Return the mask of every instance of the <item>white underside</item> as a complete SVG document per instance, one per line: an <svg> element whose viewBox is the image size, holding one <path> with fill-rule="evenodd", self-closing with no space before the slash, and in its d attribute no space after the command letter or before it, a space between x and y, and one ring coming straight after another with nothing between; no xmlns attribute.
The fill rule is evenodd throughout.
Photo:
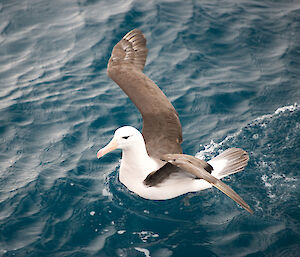
<svg viewBox="0 0 300 257"><path fill-rule="evenodd" d="M143 198L154 200L164 200L173 198L190 192L194 192L206 189L212 187L212 185L203 179L196 179L184 172L171 174L171 176L156 186L148 187L143 182L150 173L158 169L166 163L161 162L157 162L148 156L138 156L135 154L126 153L124 150L120 168L119 179L128 189ZM226 160L219 160L218 163L210 163L214 168L212 175L220 179L221 177L217 175L225 165Z"/></svg>

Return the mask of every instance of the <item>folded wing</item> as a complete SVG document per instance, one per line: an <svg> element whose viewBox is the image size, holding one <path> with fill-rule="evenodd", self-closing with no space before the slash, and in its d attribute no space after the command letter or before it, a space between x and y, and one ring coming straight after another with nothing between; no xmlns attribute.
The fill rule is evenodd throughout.
<svg viewBox="0 0 300 257"><path fill-rule="evenodd" d="M207 171L208 164L204 161L189 155L181 154L167 154L162 156L162 159L192 174L198 178L205 180L217 188L228 196L240 205L247 211L252 214L253 212L249 206L236 192L223 182L212 175Z"/></svg>

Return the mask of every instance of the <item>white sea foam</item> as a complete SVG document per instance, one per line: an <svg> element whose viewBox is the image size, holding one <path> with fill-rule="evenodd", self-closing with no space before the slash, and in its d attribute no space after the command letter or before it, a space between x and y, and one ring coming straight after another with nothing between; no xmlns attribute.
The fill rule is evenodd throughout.
<svg viewBox="0 0 300 257"><path fill-rule="evenodd" d="M151 231L142 231L140 232L133 232L133 234L137 234L139 237L143 242L148 242L146 241L150 238L158 238L159 236L159 235Z"/></svg>
<svg viewBox="0 0 300 257"><path fill-rule="evenodd" d="M145 254L146 257L152 257L150 255L150 251L148 249L137 247L135 247L135 251L136 250Z"/></svg>
<svg viewBox="0 0 300 257"><path fill-rule="evenodd" d="M205 149L200 151L201 152L196 153L196 157L200 159L205 159L209 157L213 157L213 153L217 151L218 152L222 151L220 150L221 146L228 142L230 140L237 137L238 136L242 133L244 128L241 128L236 132L227 136L222 141L218 143L213 140L211 140L209 144L205 145L200 145L200 146ZM250 127L258 124L262 127L266 127L266 121L267 121L276 117L277 117L283 113L288 112L286 111L293 112L300 108L299 107L297 103L292 104L294 105L284 106L277 109L276 109L274 113L270 114L263 115L251 121L248 125ZM254 139L258 139L259 135L254 133L253 138Z"/></svg>
<svg viewBox="0 0 300 257"><path fill-rule="evenodd" d="M254 125L258 123L262 123L262 121L268 120L277 116L287 111L292 112L293 112L299 108L299 107L297 103L292 104L294 105L285 106L278 108L273 114L269 114L263 115L257 118L248 125L254 124L252 125Z"/></svg>
<svg viewBox="0 0 300 257"><path fill-rule="evenodd" d="M246 137L245 142L241 142L242 144L247 145L252 149L252 153L250 156L250 162L252 162L252 174L256 174L264 187L258 187L258 190L263 190L270 201L278 201L279 198L283 201L293 196L293 192L297 186L298 181L298 177L291 174L286 170L282 170L281 158L273 145L274 138L277 138L276 132L280 133L276 128L278 119L290 114L300 109L297 103L295 104L281 107L277 109L271 114L262 115L248 123L248 125L240 129L236 132L228 136L220 142L216 142L213 140L207 145L202 146L204 149L197 153L196 157L207 160L210 159L222 151L222 147L231 147L232 142L239 143L241 139L240 138ZM286 136L287 148L289 143L289 136ZM267 208L265 206L255 206L259 209ZM285 149L285 145L281 145L282 149Z"/></svg>

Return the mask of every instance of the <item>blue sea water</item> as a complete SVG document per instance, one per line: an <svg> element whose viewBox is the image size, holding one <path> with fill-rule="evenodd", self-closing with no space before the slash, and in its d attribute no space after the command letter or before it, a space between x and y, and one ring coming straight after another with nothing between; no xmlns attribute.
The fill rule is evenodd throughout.
<svg viewBox="0 0 300 257"><path fill-rule="evenodd" d="M300 5L298 1L258 1L252 0L230 1L201 1L71 0L0 0L0 256L152 256L300 256L300 191L299 187L300 153L300 71ZM214 188L165 201L151 201L143 199L128 191L118 180L120 152L116 151L98 161L95 153L111 139L115 129L124 125L131 125L141 129L142 119L132 103L113 81L106 76L106 66L113 46L132 28L139 28L146 34L149 51L145 73L158 84L172 102L180 116L184 137L183 148L184 152L207 160L228 147L241 147L250 153L250 160L246 170L223 180L241 195L254 211L252 216L221 192Z"/></svg>

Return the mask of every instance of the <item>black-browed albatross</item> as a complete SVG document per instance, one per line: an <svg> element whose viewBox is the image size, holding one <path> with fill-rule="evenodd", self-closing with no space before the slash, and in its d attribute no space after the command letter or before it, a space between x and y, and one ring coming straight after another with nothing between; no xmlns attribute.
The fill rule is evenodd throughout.
<svg viewBox="0 0 300 257"><path fill-rule="evenodd" d="M211 160L206 162L190 155L182 154L181 144L182 140L182 132L178 114L165 95L154 82L143 73L147 55L146 40L142 32L138 29L134 29L126 34L114 47L108 63L107 72L108 76L117 83L137 107L143 118L142 134L135 127L125 126L116 130L113 138L108 145L98 151L97 155L98 159L114 149L122 149L122 157L119 174L119 180L131 191L146 199L157 200L164 200L174 198L185 193L200 191L214 186L238 203L249 212L254 213L247 203L234 191L219 179L229 175L243 170L249 159L247 152L238 148L230 148Z"/></svg>

